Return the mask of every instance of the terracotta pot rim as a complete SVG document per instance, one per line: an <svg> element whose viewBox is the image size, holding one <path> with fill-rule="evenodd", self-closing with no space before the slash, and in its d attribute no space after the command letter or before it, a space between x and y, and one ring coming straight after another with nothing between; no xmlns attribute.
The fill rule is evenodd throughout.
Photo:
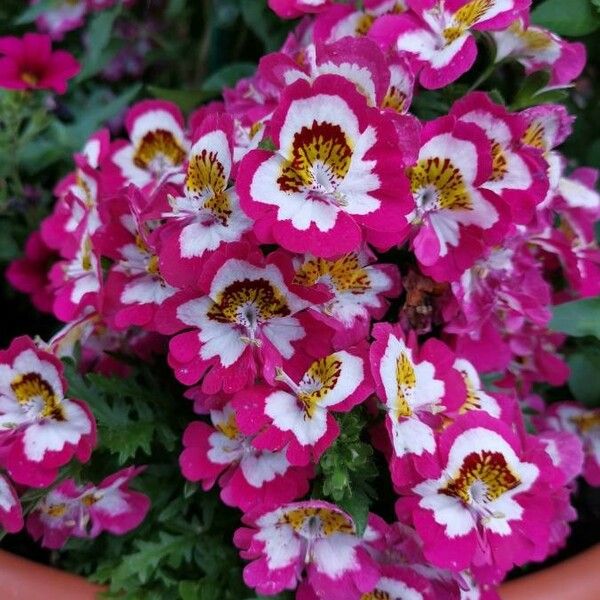
<svg viewBox="0 0 600 600"><path fill-rule="evenodd" d="M575 556L538 572L512 580L502 585L499 590L502 600L591 600L597 600L600 594L600 543ZM0 581L3 600L47 600L50 592L55 595L59 591L61 600L94 600L105 588L91 583L82 577L0 550Z"/></svg>

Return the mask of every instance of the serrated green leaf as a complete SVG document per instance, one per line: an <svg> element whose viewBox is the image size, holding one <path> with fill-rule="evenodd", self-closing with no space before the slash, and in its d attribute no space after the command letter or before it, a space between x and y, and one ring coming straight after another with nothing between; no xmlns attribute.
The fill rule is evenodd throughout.
<svg viewBox="0 0 600 600"><path fill-rule="evenodd" d="M552 307L553 316L549 326L553 330L577 337L587 336L590 335L600 339L600 298L597 297L569 302Z"/></svg>
<svg viewBox="0 0 600 600"><path fill-rule="evenodd" d="M545 0L531 11L532 22L537 25L548 28L556 34L576 37L587 35L597 30L600 26L600 16L589 0L569 0L567 5L563 0Z"/></svg>
<svg viewBox="0 0 600 600"><path fill-rule="evenodd" d="M228 87L232 87L242 78L252 75L256 69L256 65L248 62L240 62L230 64L220 69L204 80L201 90L205 93L210 93L217 94L222 92L223 88Z"/></svg>

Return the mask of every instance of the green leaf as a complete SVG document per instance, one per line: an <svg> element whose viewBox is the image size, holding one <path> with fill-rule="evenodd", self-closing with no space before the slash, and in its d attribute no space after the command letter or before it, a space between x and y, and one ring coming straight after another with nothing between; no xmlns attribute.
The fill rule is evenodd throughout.
<svg viewBox="0 0 600 600"><path fill-rule="evenodd" d="M553 316L549 326L553 330L577 337L587 336L590 335L600 339L600 297L597 297L569 302L552 307Z"/></svg>
<svg viewBox="0 0 600 600"><path fill-rule="evenodd" d="M547 28L557 34L576 37L590 34L600 27L600 16L592 6L589 0L553 0L545 0L531 12L532 23Z"/></svg>
<svg viewBox="0 0 600 600"><path fill-rule="evenodd" d="M202 90L190 90L163 88L156 86L147 86L147 90L153 97L169 101L178 105L184 113L188 113L195 109L204 102L214 97L215 93Z"/></svg>
<svg viewBox="0 0 600 600"><path fill-rule="evenodd" d="M596 9L600 14L600 0L591 0L592 5L593 5Z"/></svg>
<svg viewBox="0 0 600 600"><path fill-rule="evenodd" d="M7 262L16 258L21 254L19 246L13 237L13 232L9 222L0 221L0 261Z"/></svg>
<svg viewBox="0 0 600 600"><path fill-rule="evenodd" d="M600 138L597 139L588 147L586 155L586 161L585 161L588 165L596 168L600 168Z"/></svg>
<svg viewBox="0 0 600 600"><path fill-rule="evenodd" d="M252 75L256 69L256 65L248 62L236 62L228 65L220 69L204 80L201 88L204 93L209 92L217 94L221 93L224 87L232 87L242 78Z"/></svg>
<svg viewBox="0 0 600 600"><path fill-rule="evenodd" d="M528 76L520 87L518 92L511 106L512 109L518 109L530 106L537 102L534 98L541 90L547 86L551 78L551 73L546 70L540 70L532 73Z"/></svg>
<svg viewBox="0 0 600 600"><path fill-rule="evenodd" d="M569 381L569 387L575 398L579 401L591 407L600 406L600 378L598 375L600 372L600 350L596 348L583 347L568 358L568 363L571 371Z"/></svg>
<svg viewBox="0 0 600 600"><path fill-rule="evenodd" d="M118 588L121 584L133 577L144 583L150 579L153 573L161 563L166 563L170 566L176 568L184 562L191 562L192 554L196 541L197 534L193 531L180 535L176 535L162 531L158 533L158 539L152 540L140 540L135 543L136 551L122 557L121 561L112 573L111 584Z"/></svg>
<svg viewBox="0 0 600 600"><path fill-rule="evenodd" d="M88 40L87 45L88 49L82 61L83 68L75 80L76 84L85 80L99 72L115 54L118 48L114 48L112 52L107 51L115 21L122 9L120 2L109 10L104 10L97 13L93 16L87 29Z"/></svg>
<svg viewBox="0 0 600 600"><path fill-rule="evenodd" d="M362 535L366 526L371 499L375 497L375 492L370 482L377 476L377 469L373 462L373 449L371 445L361 440L361 435L366 423L364 412L360 409L356 409L339 417L340 435L322 457L319 463L320 479L315 487L316 494L328 497L351 515L354 521L358 535Z"/></svg>
<svg viewBox="0 0 600 600"><path fill-rule="evenodd" d="M48 10L53 8L57 4L57 0L40 0L39 3L32 5L20 14L14 21L15 25L21 25L33 22L41 15Z"/></svg>

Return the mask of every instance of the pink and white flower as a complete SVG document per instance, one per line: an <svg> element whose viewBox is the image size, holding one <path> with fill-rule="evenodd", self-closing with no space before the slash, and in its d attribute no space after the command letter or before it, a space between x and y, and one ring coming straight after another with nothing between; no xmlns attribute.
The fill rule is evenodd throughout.
<svg viewBox="0 0 600 600"><path fill-rule="evenodd" d="M69 537L94 538L104 531L117 535L121 535L135 529L144 519L150 507L150 502L147 495L128 489L130 481L141 472L143 468L128 467L109 476L96 486L90 483L79 485L71 479L64 481L46 495L36 506L27 519L27 529L34 539L42 539L42 546L54 549L60 549Z"/></svg>
<svg viewBox="0 0 600 600"><path fill-rule="evenodd" d="M464 415L439 435L439 469L437 475L414 486L411 491L413 496L400 499L397 504L398 515L411 510L415 527L424 542L424 554L434 565L455 570L475 568L493 580L504 573L515 564L524 564L547 545L552 508L545 503L546 496L552 489L552 482L547 479L551 469L547 454L528 450L529 444L524 448L518 436L504 423L480 411L475 411Z"/></svg>
<svg viewBox="0 0 600 600"><path fill-rule="evenodd" d="M332 296L329 300L313 308L323 320L339 332L340 343L333 342L336 347L344 347L365 339L368 335L371 319L381 319L389 306L388 300L397 297L400 292L400 278L398 270L395 265L378 262L373 254L366 247L363 251L349 253L337 259L328 260L308 255L298 260L294 282L303 286L325 285Z"/></svg>
<svg viewBox="0 0 600 600"><path fill-rule="evenodd" d="M435 472L436 431L443 424L443 414L452 414L462 406L467 396L464 382L459 372L453 368L455 358L452 352L442 343L434 339L429 340L419 349L414 334L406 338L400 327L380 322L373 329L374 342L371 347L371 368L378 396L387 411L386 425L392 444L391 472L394 483L401 488L408 485L421 476L429 476Z"/></svg>
<svg viewBox="0 0 600 600"><path fill-rule="evenodd" d="M472 31L485 31L502 29L510 24L520 12L529 6L531 0L407 0L411 11L400 15L385 15L378 19L370 29L369 36L377 41L385 48L391 48L410 54L420 68L419 81L425 88L434 89L443 87L453 82L470 69L477 55L477 48Z"/></svg>
<svg viewBox="0 0 600 600"><path fill-rule="evenodd" d="M584 453L583 476L590 485L600 486L600 410L587 408L572 402L562 402L551 405L544 416L536 420L543 430L564 431L578 436L582 443Z"/></svg>
<svg viewBox="0 0 600 600"><path fill-rule="evenodd" d="M66 398L62 364L52 355L37 348L28 337L15 338L7 350L0 351L0 462L16 482L36 487L48 486L55 478L59 468L75 457L83 463L88 460L96 438L95 422L87 406L79 401Z"/></svg>
<svg viewBox="0 0 600 600"><path fill-rule="evenodd" d="M249 252L249 247L243 244L231 244L207 261L196 288L180 292L165 302L157 320L161 333L173 333L186 329L171 339L169 347L169 362L179 380L188 385L196 383L204 375L202 390L206 393L216 393L221 389L230 394L254 382L255 376L260 372L271 381L275 366L293 357L299 345L317 348L327 334L326 328L319 333L309 314L305 311L319 294L293 284L293 268L290 259L282 254L272 254L265 260L260 252Z"/></svg>
<svg viewBox="0 0 600 600"><path fill-rule="evenodd" d="M540 151L521 144L521 139L527 128L527 122L521 115L509 113L505 107L492 102L487 94L480 92L474 92L454 103L449 114L464 122L473 123L483 129L492 145L492 172L490 178L483 186L501 196L509 206L514 221L525 224L531 220L536 207L544 198L548 190L547 165L541 155Z"/></svg>
<svg viewBox="0 0 600 600"><path fill-rule="evenodd" d="M241 557L252 561L244 570L244 582L261 594L274 595L286 589L295 589L305 572L306 581L318 596L334 600L345 600L373 590L379 578L379 572L373 560L363 546L362 540L358 537L351 517L335 506L328 503L315 500L288 504L267 512L257 511L245 515L242 521L250 527L237 529L233 540L241 550Z"/></svg>
<svg viewBox="0 0 600 600"><path fill-rule="evenodd" d="M88 9L87 0L58 0L47 7L44 10L36 20L36 25L39 31L47 32L53 40L63 40L65 33L82 27ZM40 0L31 0L32 5L38 4Z"/></svg>
<svg viewBox="0 0 600 600"><path fill-rule="evenodd" d="M424 273L439 281L454 280L491 246L500 241L508 225L508 208L500 197L485 186L492 176L492 146L484 131L477 125L456 120L452 117L442 117L426 123L422 131L421 146L416 164L408 169L415 208L407 217L408 225L414 228L413 249Z"/></svg>
<svg viewBox="0 0 600 600"><path fill-rule="evenodd" d="M207 116L195 134L197 138L189 153L187 171L182 194L168 194L168 206L161 210L154 209L165 222L158 231L161 241L160 267L162 275L173 285L183 287L194 283L204 263L205 258L225 243L238 242L251 227L251 220L241 211L235 189L228 184L234 168L233 157L233 120L226 115L211 114Z"/></svg>
<svg viewBox="0 0 600 600"><path fill-rule="evenodd" d="M308 252L320 257L329 258L358 249L364 238L376 245L390 245L400 240L401 216L407 214L412 207L407 181L400 167L402 155L396 131L385 123L379 111L366 105L366 100L353 85L338 75L324 75L317 78L312 85L302 80L295 82L284 93L280 104L270 120L269 130L277 151L253 150L240 162L237 184L242 210L256 220L254 232L262 242L273 241L294 252ZM385 244L378 244L378 232L386 233L387 238Z"/></svg>
<svg viewBox="0 0 600 600"><path fill-rule="evenodd" d="M126 114L125 123L130 141L120 141L113 144L112 160L119 169L121 174L125 180L141 188L152 183L157 183L163 178L175 172L185 161L189 147L183 116L177 106L169 102L157 100L145 100L134 105Z"/></svg>
<svg viewBox="0 0 600 600"><path fill-rule="evenodd" d="M407 10L407 0L364 0L362 10L357 10L352 6L338 4L317 16L314 27L314 37L316 41L331 42L350 37L359 37L367 35L370 29L376 20L384 15L391 14L400 14Z"/></svg>
<svg viewBox="0 0 600 600"><path fill-rule="evenodd" d="M135 207L135 196L140 193L135 189L130 191L130 197L118 197L107 200L102 208L105 224L96 237L96 244L101 254L115 260L107 278L103 292L104 305L103 312L114 328L121 329L135 325L151 330L156 330L155 317L159 307L168 299L179 291L166 283L159 268L158 250L149 230L140 220Z"/></svg>
<svg viewBox="0 0 600 600"><path fill-rule="evenodd" d="M101 285L100 260L90 236L84 233L74 256L55 263L50 270L49 276L55 295L53 306L53 311L56 317L65 322L70 322L82 316L87 312L92 312L99 308Z"/></svg>
<svg viewBox="0 0 600 600"><path fill-rule="evenodd" d="M292 378L281 367L277 368L275 379L284 383L288 389L259 388L240 392L234 402L240 426L245 433L259 433L251 443L257 448L284 452L292 465L307 465L312 459L314 463L339 435L339 428L332 412L346 412L365 400L372 391L372 387L366 363L365 347L339 351L316 360L302 373ZM303 371L294 364L296 371Z"/></svg>
<svg viewBox="0 0 600 600"><path fill-rule="evenodd" d="M526 23L525 19L519 18L506 29L490 32L496 46L496 63L510 57L523 64L528 74L537 71L545 69L550 70L552 76L550 82L550 86L561 86L568 85L579 77L585 65L586 59L586 53L585 46L578 42L567 42L547 29Z"/></svg>
<svg viewBox="0 0 600 600"><path fill-rule="evenodd" d="M184 450L180 457L180 465L184 476L191 481L201 481L204 490L208 490L218 481L222 489L221 498L226 505L238 507L245 512L260 506L274 506L297 499L305 495L309 487L308 482L312 469L292 467L286 457L284 451L273 452L257 450L252 444L252 436L248 436L241 432L237 424L237 418L231 404L227 404L222 410L210 410L212 426L200 421L193 422L186 428L183 439Z"/></svg>
<svg viewBox="0 0 600 600"><path fill-rule="evenodd" d="M21 505L18 497L9 479L4 475L0 473L0 528L9 533L16 533L22 529L24 523Z"/></svg>

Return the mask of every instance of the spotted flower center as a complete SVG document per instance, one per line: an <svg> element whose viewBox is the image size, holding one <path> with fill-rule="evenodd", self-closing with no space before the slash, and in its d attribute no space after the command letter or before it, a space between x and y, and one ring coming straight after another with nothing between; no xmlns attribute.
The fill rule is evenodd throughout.
<svg viewBox="0 0 600 600"><path fill-rule="evenodd" d="M368 273L360 264L357 253L350 253L334 261L317 258L305 262L298 270L295 276L294 283L310 287L320 281L324 281L330 284L337 292L347 292L356 295L361 295L371 289L371 282Z"/></svg>
<svg viewBox="0 0 600 600"><path fill-rule="evenodd" d="M15 377L11 383L11 388L20 406L25 410L39 417L48 418L58 421L65 421L65 416L61 403L51 385L39 374L31 371L30 373L20 374Z"/></svg>
<svg viewBox="0 0 600 600"><path fill-rule="evenodd" d="M533 121L527 128L522 138L523 144L540 150L544 151L546 150L545 135L544 137L545 129L541 122L537 121Z"/></svg>
<svg viewBox="0 0 600 600"><path fill-rule="evenodd" d="M493 6L495 0L473 0L463 6L453 15L452 24L444 29L442 33L447 45L451 43L460 37L474 24L484 17L489 8Z"/></svg>
<svg viewBox="0 0 600 600"><path fill-rule="evenodd" d="M411 189L417 205L418 218L428 212L438 210L473 210L473 204L460 170L447 158L434 157L420 160L415 166L410 168L408 172L411 185Z"/></svg>
<svg viewBox="0 0 600 600"><path fill-rule="evenodd" d="M297 396L299 402L303 408L307 417L312 418L318 405L323 398L335 388L341 374L342 364L340 360L334 355L317 360L313 363L303 377L300 383Z"/></svg>
<svg viewBox="0 0 600 600"><path fill-rule="evenodd" d="M600 410L593 411L589 411L579 415L571 417L571 420L582 433L587 433L594 429L600 429Z"/></svg>
<svg viewBox="0 0 600 600"><path fill-rule="evenodd" d="M532 28L524 29L521 23L517 20L510 26L508 31L519 38L525 46L527 50L531 52L532 57L541 52L549 48L552 44L552 39L547 33Z"/></svg>
<svg viewBox="0 0 600 600"><path fill-rule="evenodd" d="M362 36L367 35L373 24L376 18L374 14L364 13L358 20L355 27L355 32L358 36Z"/></svg>
<svg viewBox="0 0 600 600"><path fill-rule="evenodd" d="M508 171L508 164L505 152L502 147L498 142L494 142L492 146L492 172L491 181L501 181L506 175Z"/></svg>
<svg viewBox="0 0 600 600"><path fill-rule="evenodd" d="M134 153L133 162L138 168L149 171L155 175L161 175L168 169L182 164L186 157L186 152L182 146L171 132L166 130L159 129L147 132L138 145Z"/></svg>
<svg viewBox="0 0 600 600"><path fill-rule="evenodd" d="M480 507L497 499L505 493L517 487L521 482L517 475L512 471L505 458L500 452L482 450L478 452L472 452L463 459L463 463L458 472L439 492L446 495L458 498L466 505Z"/></svg>
<svg viewBox="0 0 600 600"><path fill-rule="evenodd" d="M471 380L465 371L460 371L464 381L467 393L467 397L465 401L459 410L459 414L463 414L471 410L481 410L481 400Z"/></svg>
<svg viewBox="0 0 600 600"><path fill-rule="evenodd" d="M240 326L247 332L246 341L259 345L255 337L256 331L259 325L272 319L284 317L291 314L285 296L279 289L266 279L259 278L254 280L248 279L233 282L217 295L216 300L208 311L208 317L212 320L222 323L235 324Z"/></svg>
<svg viewBox="0 0 600 600"><path fill-rule="evenodd" d="M279 524L291 526L297 534L307 539L311 539L328 537L336 533L353 534L355 531L353 523L344 514L320 507L307 507L294 509L288 511L282 515Z"/></svg>
<svg viewBox="0 0 600 600"><path fill-rule="evenodd" d="M59 518L65 515L67 508L67 503L59 503L57 504L53 504L46 507L44 512L50 517Z"/></svg>
<svg viewBox="0 0 600 600"><path fill-rule="evenodd" d="M290 158L284 164L277 182L281 190L287 192L307 192L311 198L342 206L346 204L344 197L338 190L338 186L348 173L353 153L349 140L339 125L330 123L313 121L311 127L304 127L294 135Z"/></svg>
<svg viewBox="0 0 600 600"><path fill-rule="evenodd" d="M382 102L381 108L394 110L399 113L405 112L407 103L407 94L392 85L388 90Z"/></svg>
<svg viewBox="0 0 600 600"><path fill-rule="evenodd" d="M199 202L197 210L203 209L211 214L213 218L226 225L232 213L231 203L228 196L225 192L227 185L227 178L223 164L219 160L215 152L204 149L192 157L188 166L186 185L186 196Z"/></svg>
<svg viewBox="0 0 600 600"><path fill-rule="evenodd" d="M396 367L397 391L395 406L396 419L412 417L413 411L408 400L412 397L416 384L416 375L414 367L409 357L405 352L401 352L397 360Z"/></svg>
<svg viewBox="0 0 600 600"><path fill-rule="evenodd" d="M361 600L394 600L388 591L380 590L380 589L376 589L372 591L361 596Z"/></svg>
<svg viewBox="0 0 600 600"><path fill-rule="evenodd" d="M229 439L233 439L237 438L239 434L239 430L236 423L234 414L230 414L226 422L224 421L215 425L215 428Z"/></svg>

